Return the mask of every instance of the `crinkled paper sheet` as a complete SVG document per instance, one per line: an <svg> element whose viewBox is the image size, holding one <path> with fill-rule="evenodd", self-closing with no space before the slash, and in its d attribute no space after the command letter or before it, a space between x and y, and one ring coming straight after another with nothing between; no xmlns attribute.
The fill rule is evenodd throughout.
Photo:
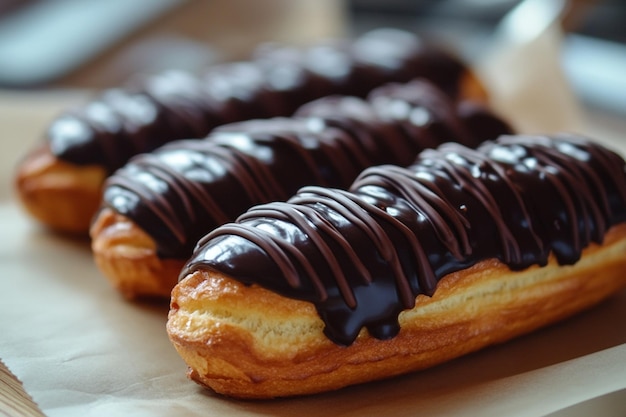
<svg viewBox="0 0 626 417"><path fill-rule="evenodd" d="M129 304L110 288L92 262L87 241L60 237L44 232L23 215L10 195L10 168L32 143L20 138L35 138L55 111L77 100L78 96L14 97L3 93L0 109L3 136L8 128L12 142L3 139L2 166L3 189L0 210L0 275L2 282L2 303L0 307L0 356L48 416L230 416L344 416L383 415L406 416L422 415L541 416L583 400L626 388L626 290L586 313L508 343L490 348L424 372L310 397L262 402L228 400L202 389L185 378L185 366L169 342L165 332L167 305ZM497 103L522 131L578 130L582 128L580 112L554 66L520 76L521 67L511 66L516 73L505 72L508 81L501 84L491 79ZM547 112L524 112L546 97L551 101ZM626 155L625 146L615 141L614 147ZM511 65L510 57L502 65ZM514 97L524 97L516 103Z"/></svg>

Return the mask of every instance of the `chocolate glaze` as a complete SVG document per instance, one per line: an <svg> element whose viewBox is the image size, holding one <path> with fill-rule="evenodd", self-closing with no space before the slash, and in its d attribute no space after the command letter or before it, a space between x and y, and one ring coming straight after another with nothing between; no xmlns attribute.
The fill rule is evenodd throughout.
<svg viewBox="0 0 626 417"><path fill-rule="evenodd" d="M390 165L371 168L363 172L348 191L318 187L305 187L286 203L272 203L252 208L237 220L215 230L202 239L180 277L204 268L216 270L247 284L258 284L285 296L313 302L325 324L326 335L337 344L350 345L364 326L377 339L393 338L399 332L398 315L402 310L412 308L417 294L432 295L439 280L446 274L466 268L484 259L497 258L516 271L534 264L545 265L551 252L561 264L573 264L580 258L582 249L592 242L601 243L608 228L626 220L626 165L620 157L606 149L582 138L562 135L553 137L504 136L495 142L486 142L475 151L457 144L444 144L436 150L424 150L409 169Z"/></svg>
<svg viewBox="0 0 626 417"><path fill-rule="evenodd" d="M134 155L152 150L172 140L204 137L216 126L237 121L278 116L290 116L301 104L329 94L340 94L364 97L372 88L391 81L405 82L416 77L425 77L432 80L452 96L458 94L458 83L466 68L460 61L446 52L423 44L420 39L409 33L396 30L378 30L367 33L353 42L329 42L302 49L283 47L260 47L251 61L225 64L212 67L199 76L173 71L146 78L125 88L107 90L82 107L65 113L57 118L48 129L47 138L52 153L60 159L78 165L94 164L102 166L110 173L120 167Z"/></svg>
<svg viewBox="0 0 626 417"><path fill-rule="evenodd" d="M411 118L404 115L391 116L362 98L336 96L319 100L303 107L296 118L261 119L224 125L218 128L204 140L190 140L174 142L150 153L137 156L110 177L105 184L104 203L117 212L126 216L150 235L156 243L158 255L163 258L188 259L198 239L214 228L235 218L253 205L274 201L285 201L304 185L316 185L345 188L367 167L387 163L408 166L422 149L450 140L462 142L472 146L491 137L476 137L476 133L464 128L464 121L456 115L457 108L444 93L424 81L415 81L409 84L386 89L391 93L396 89L408 97L423 94L419 109L428 117L415 127ZM502 134L510 131L502 121ZM450 133L444 136L437 136L438 131ZM400 96L395 102L403 102Z"/></svg>

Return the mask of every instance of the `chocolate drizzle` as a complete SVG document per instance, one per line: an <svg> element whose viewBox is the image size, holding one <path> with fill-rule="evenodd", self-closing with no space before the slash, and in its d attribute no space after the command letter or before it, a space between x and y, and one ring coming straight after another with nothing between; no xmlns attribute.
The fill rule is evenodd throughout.
<svg viewBox="0 0 626 417"><path fill-rule="evenodd" d="M286 47L260 47L251 61L217 65L198 76L176 71L172 71L150 77L127 87L107 90L82 107L59 116L48 129L47 138L52 153L60 159L78 165L96 164L105 167L109 173L120 167L134 155L152 150L173 140L204 137L215 127L228 123L256 118L289 116L301 105L311 100L331 94L353 95L363 97L374 87L393 81L406 82L414 78L423 77L431 80L452 96L457 96L461 77L467 68L458 60L443 50L424 45L420 39L409 33L396 30L378 30L367 33L353 42L329 42L302 49Z"/></svg>
<svg viewBox="0 0 626 417"><path fill-rule="evenodd" d="M313 302L326 326L326 335L337 344L350 345L364 326L375 338L393 338L399 330L398 315L402 310L412 308L417 294L432 295L440 278L486 259L497 258L516 271L535 264L545 265L551 252L561 265L578 262L582 250L592 242L601 243L608 227L626 221L626 167L623 159L605 148L579 137L561 135L552 137L504 136L473 150L458 144L445 144L435 150L424 150L409 169L386 165L365 170L347 191L311 186L302 189L286 203L272 203L254 207L236 221L213 231L202 239L180 277L201 269L215 269L247 284L257 284L289 297Z"/></svg>
<svg viewBox="0 0 626 417"><path fill-rule="evenodd" d="M235 218L254 205L272 201L285 201L304 185L347 188L363 169L375 165L389 163L406 166L410 164L420 150L447 141L457 141L473 147L489 137L478 137L482 132L469 130L457 113L458 108L443 92L425 81L417 80L407 84L384 87L390 98L399 93L394 103L405 103L407 108L416 108L427 116L416 125L410 117L411 112L391 116L377 106L361 98L336 96L319 100L302 107L295 118L278 118L240 122L219 127L204 140L190 140L174 142L150 153L137 156L107 180L104 192L104 203L115 211L128 217L150 235L156 242L158 255L163 258L188 259L198 239L214 228ZM422 96L418 105L406 102L404 97ZM502 133L511 132L504 122L500 122Z"/></svg>

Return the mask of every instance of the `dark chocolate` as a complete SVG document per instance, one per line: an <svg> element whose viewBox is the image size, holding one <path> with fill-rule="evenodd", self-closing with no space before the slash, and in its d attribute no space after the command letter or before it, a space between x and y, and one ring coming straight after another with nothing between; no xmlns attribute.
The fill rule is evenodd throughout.
<svg viewBox="0 0 626 417"><path fill-rule="evenodd" d="M369 32L352 42L328 42L301 49L286 47L260 48L251 61L217 65L196 76L178 71L172 71L150 77L125 88L106 90L84 106L64 113L53 122L47 132L47 139L52 153L60 159L78 165L100 165L111 173L137 154L151 151L171 141L189 138L202 138L219 125L243 120L291 115L298 107L311 100L331 94L353 95L363 97L372 89L387 82L406 82L417 77L429 78L453 97L458 93L458 85L466 67L455 57L443 50L425 45L419 38L407 32L388 29Z"/></svg>
<svg viewBox="0 0 626 417"><path fill-rule="evenodd" d="M204 140L190 140L174 142L150 153L137 156L107 180L104 191L104 204L129 218L155 240L158 257L188 259L198 239L214 228L235 218L254 205L272 201L283 201L294 195L301 186L310 185L347 188L362 170L370 166L389 163L405 166L411 163L419 151L452 140L472 146L491 137L474 138L456 113L457 108L444 93L424 81L416 81L393 87L408 97L424 95L419 102L419 111L427 116L427 120L420 120L418 126L410 116L411 111L391 117L384 109L360 98L335 96L317 100L300 109L296 118L273 118L234 123L219 127ZM393 102L401 106L404 99L398 96ZM501 134L510 131L504 122ZM411 109L415 105L408 101L404 107ZM385 88L391 93L394 88Z"/></svg>
<svg viewBox="0 0 626 417"><path fill-rule="evenodd" d="M583 249L593 242L600 244L610 226L626 221L626 167L623 159L616 154L586 139L569 135L550 137L504 136L475 150L450 142L434 150L424 150L409 168L386 165L365 170L347 191L313 186L303 188L286 203L271 203L252 208L235 222L224 225L203 237L180 277L201 269L217 270L246 284L257 284L288 297L313 302L325 326L325 334L337 344L350 345L364 326L377 339L393 338L399 331L398 314L413 307L417 294L432 295L441 277L488 259L498 259L516 271L532 265L545 265L551 252L560 264L575 264Z"/></svg>

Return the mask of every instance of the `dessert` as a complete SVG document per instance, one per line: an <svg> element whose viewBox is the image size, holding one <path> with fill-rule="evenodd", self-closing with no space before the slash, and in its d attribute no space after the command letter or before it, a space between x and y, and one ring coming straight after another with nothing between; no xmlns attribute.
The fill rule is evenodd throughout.
<svg viewBox="0 0 626 417"><path fill-rule="evenodd" d="M189 366L190 378L225 395L247 398L266 398L316 393L423 369L534 330L592 306L626 286L626 166L622 157L587 139L570 135L549 136L504 136L475 150L456 144L444 144L436 150L424 150L409 169L386 165L365 170L348 191L319 187L305 187L287 202L261 205L208 234L199 243L173 291L167 328L171 341Z"/></svg>
<svg viewBox="0 0 626 417"><path fill-rule="evenodd" d="M365 95L373 88L387 82L405 82L417 77L429 78L453 97L484 97L484 91L469 69L455 57L441 49L429 46L410 33L394 30L374 30L351 42L326 42L303 49L262 46L250 61L215 65L199 76L173 71L147 77L123 87L106 90L80 108L70 109L56 118L47 130L45 140L26 156L17 168L16 189L25 209L37 220L55 230L86 234L92 217L99 205L102 185L106 177L126 163L132 156L152 150L173 140L204 137L218 125L249 119L291 115L302 103L330 94Z"/></svg>
<svg viewBox="0 0 626 417"><path fill-rule="evenodd" d="M303 106L293 118L260 119L230 124L217 128L204 140L191 140L174 142L148 154L137 156L107 180L103 194L103 205L91 228L92 246L96 263L115 288L129 298L152 296L168 298L182 267L191 254L199 238L219 225L231 221L254 205L272 201L285 201L305 184L345 188L367 167L385 163L409 165L419 151L446 141L455 141L471 146L510 131L508 125L482 105L454 102L444 92L424 80L416 80L410 83L385 86L383 91L374 90L370 100L341 96L326 97Z"/></svg>

